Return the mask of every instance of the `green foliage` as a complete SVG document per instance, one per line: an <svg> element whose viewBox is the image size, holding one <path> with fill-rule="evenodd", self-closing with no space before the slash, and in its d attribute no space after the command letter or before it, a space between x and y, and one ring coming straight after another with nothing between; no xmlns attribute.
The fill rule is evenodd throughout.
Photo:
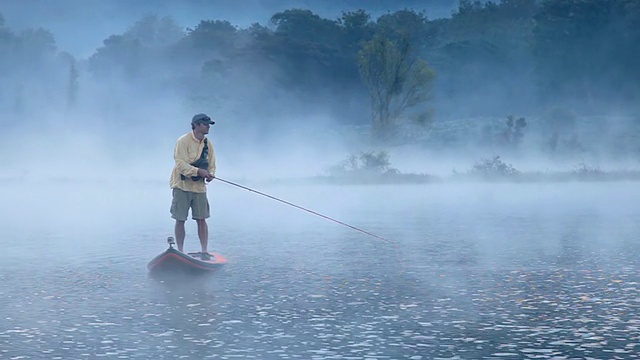
<svg viewBox="0 0 640 360"><path fill-rule="evenodd" d="M370 40L375 32L375 24L371 22L371 16L365 10L358 10L354 12L343 12L341 17L337 22L341 29L344 39L344 51L346 51L350 59L356 64L357 59L357 54L363 42Z"/></svg>
<svg viewBox="0 0 640 360"><path fill-rule="evenodd" d="M537 77L541 90L540 94L546 101L553 101L559 97L571 99L591 107L602 105L601 100L613 101L619 98L639 98L629 92L637 94L640 89L637 82L630 82L625 79L637 78L640 74L636 61L629 60L640 55L640 50L637 45L640 41L640 30L638 24L640 17L640 7L636 0L544 0L539 12L535 15L536 25L533 31L533 48L536 64Z"/></svg>
<svg viewBox="0 0 640 360"><path fill-rule="evenodd" d="M148 15L133 24L123 35L130 40L138 40L142 46L159 47L173 45L182 39L185 35L185 33L172 17L167 17L159 18L155 15Z"/></svg>
<svg viewBox="0 0 640 360"><path fill-rule="evenodd" d="M517 147L520 143L524 135L523 131L527 124L525 118L521 117L517 119L512 115L508 115L506 122L507 127L503 134L505 143L513 147Z"/></svg>
<svg viewBox="0 0 640 360"><path fill-rule="evenodd" d="M569 171L521 172L516 169L510 164L505 163L497 156L491 159L484 159L480 162L475 164L473 168L465 173L457 173L454 169L452 180L472 180L532 182L584 181L615 181L632 180L636 181L640 179L640 171L636 170L627 170L605 171L598 167L582 162L575 166Z"/></svg>
<svg viewBox="0 0 640 360"><path fill-rule="evenodd" d="M465 0L460 0L458 10L453 14L452 18L456 20L460 20L477 25L483 23L488 26L491 26L491 21L512 20L517 20L528 19L536 13L538 9L538 0L502 0L498 2L489 1Z"/></svg>
<svg viewBox="0 0 640 360"><path fill-rule="evenodd" d="M533 18L539 7L537 0L503 0L498 3L490 1L486 2L461 0L458 10L454 12L442 36L444 42L452 44L467 44L467 59L473 63L473 59L486 57L489 49L494 56L504 56L507 52L510 58L509 65L516 66L525 56L529 56L530 34L534 25ZM464 58L455 60L457 62L465 62ZM508 60L503 58L502 61Z"/></svg>
<svg viewBox="0 0 640 360"><path fill-rule="evenodd" d="M412 44L412 50L419 50L422 46L423 42L428 35L429 29L428 20L424 12L417 12L413 10L406 9L386 14L379 17L376 22L376 30L378 34L387 38L396 43L407 41Z"/></svg>
<svg viewBox="0 0 640 360"><path fill-rule="evenodd" d="M276 34L285 36L294 41L318 43L328 45L334 43L339 37L339 28L337 22L322 18L309 10L297 9L292 9L277 13L271 17L271 21L276 27Z"/></svg>
<svg viewBox="0 0 640 360"><path fill-rule="evenodd" d="M542 108L569 99L568 105L586 114L603 109L596 105L640 104L640 45L640 2L636 0L507 0L482 1L461 0L458 9L450 17L430 20L424 13L407 9L383 14L375 19L363 9L343 13L338 19L328 19L305 9L287 9L274 14L265 26L256 23L244 30L225 20L203 20L186 32L169 17L145 16L131 25L125 33L110 35L88 60L88 66L69 68L69 63L58 58L55 37L45 29L10 30L0 14L0 77L4 90L0 104L7 110L15 103L22 109L32 108L29 97L36 93L64 104L82 90L72 85L83 76L85 67L99 80L119 78L127 80L130 87L182 91L182 97L204 99L200 106L217 104L228 106L227 98L264 103L273 100L273 92L262 91L257 99L243 97L253 89L254 78L281 90L289 105L304 100L304 112L314 105L325 110L332 105L339 121L370 122L376 140L385 140L395 135L399 124L406 119L429 125L435 110L455 116L490 115L504 111L505 102L518 111L535 115ZM576 134L568 127L552 125L548 129L549 148L581 147ZM504 132L505 143L517 145L526 131L514 119ZM273 105L274 111L291 111L285 106ZM537 99L532 98L534 84L538 87ZM437 102L432 102L432 92L437 92ZM370 120L366 115L367 108L371 109Z"/></svg>
<svg viewBox="0 0 640 360"><path fill-rule="evenodd" d="M354 27L360 24L346 15L347 23L350 27L346 29L342 27L340 21L335 21L322 18L309 10L291 9L277 13L271 17L271 21L275 28L274 32L255 31L252 46L256 46L259 50L259 55L270 64L274 65L276 77L280 85L295 91L307 91L311 93L316 93L324 91L333 91L341 85L350 85L354 83L358 76L354 52L359 40L356 36L361 31Z"/></svg>
<svg viewBox="0 0 640 360"><path fill-rule="evenodd" d="M516 149L522 141L524 137L524 130L527 125L527 120L523 117L516 118L514 115L508 115L505 121L496 126L493 124L488 124L482 127L481 139L480 141L481 145L509 149Z"/></svg>
<svg viewBox="0 0 640 360"><path fill-rule="evenodd" d="M421 107L431 99L431 94L435 73L424 60L417 58L412 51L411 44L408 37L401 38L397 43L382 35L378 34L371 40L365 43L359 53L358 63L361 77L370 94L372 114L372 133L375 139L384 140L393 136L397 119L405 112ZM418 109L419 113L416 118L421 122L427 122L430 116L430 109Z"/></svg>
<svg viewBox="0 0 640 360"><path fill-rule="evenodd" d="M503 162L500 158L500 156L495 156L490 159L483 159L479 162L474 165L472 169L468 173L469 175L485 177L486 178L496 178L511 177L519 175L521 173L510 164Z"/></svg>
<svg viewBox="0 0 640 360"><path fill-rule="evenodd" d="M67 69L57 56L57 46L53 34L48 30L41 28L34 29L28 28L16 33L9 28L4 26L4 18L2 18L0 26L0 82L3 86L0 90L0 111L12 111L27 120L33 113L42 113L50 109L61 110L64 104ZM3 118L0 123L8 122Z"/></svg>
<svg viewBox="0 0 640 360"><path fill-rule="evenodd" d="M386 171L389 167L390 163L389 158L389 154L384 151L377 152L370 151L372 152L365 152L361 153L360 158L361 163L364 170L370 171L381 172Z"/></svg>
<svg viewBox="0 0 640 360"><path fill-rule="evenodd" d="M187 36L186 40L190 42L192 49L199 52L221 52L225 53L234 49L238 33L238 29L228 21L224 20L203 20L193 29L187 29Z"/></svg>
<svg viewBox="0 0 640 360"><path fill-rule="evenodd" d="M338 24L346 30L350 32L359 32L363 31L368 28L371 29L371 16L364 10L360 9L353 12L343 12L341 17L338 21Z"/></svg>
<svg viewBox="0 0 640 360"><path fill-rule="evenodd" d="M370 151L368 152L362 152L357 155L352 154L342 161L328 168L327 173L328 177L319 177L319 180L328 181L335 183L366 184L383 184L420 183L431 182L437 179L427 174L407 173L402 173L397 169L391 167L388 153L384 151Z"/></svg>
<svg viewBox="0 0 640 360"><path fill-rule="evenodd" d="M391 171L395 171L395 169L390 169L390 165L389 154L384 151L374 152L373 150L368 152L362 152L358 155L350 155L345 159L339 163L330 167L328 170L330 176L364 175L379 175L391 170Z"/></svg>
<svg viewBox="0 0 640 360"><path fill-rule="evenodd" d="M89 59L89 67L90 71L97 75L108 77L113 77L117 75L129 78L137 78L145 62L144 50L139 41L140 40L129 38L123 35L112 35L103 41L104 46L98 49Z"/></svg>
<svg viewBox="0 0 640 360"><path fill-rule="evenodd" d="M15 47L12 56L17 61L16 65L20 68L33 71L36 68L46 67L48 62L52 61L56 54L57 49L54 36L51 32L41 29L28 29L21 32L15 39L14 45Z"/></svg>
<svg viewBox="0 0 640 360"><path fill-rule="evenodd" d="M507 99L510 108L523 112L534 112L536 107L532 77L531 34L534 25L533 16L538 9L537 0L521 0L492 2L480 1L462 1L457 12L453 13L451 18L443 20L439 24L434 21L434 36L426 50L425 57L438 73L439 92L445 94L452 104L442 111L448 110L462 113L461 117L475 113L504 113L504 102L495 99ZM472 108L468 106L473 103Z"/></svg>
<svg viewBox="0 0 640 360"><path fill-rule="evenodd" d="M146 76L156 76L161 71L152 71L165 59L159 50L167 49L181 41L186 35L171 17L158 18L155 14L144 17L137 21L123 34L114 34L103 40L103 46L97 49L95 53L89 58L89 69L95 75L109 77L120 76L128 79L135 78L140 79Z"/></svg>

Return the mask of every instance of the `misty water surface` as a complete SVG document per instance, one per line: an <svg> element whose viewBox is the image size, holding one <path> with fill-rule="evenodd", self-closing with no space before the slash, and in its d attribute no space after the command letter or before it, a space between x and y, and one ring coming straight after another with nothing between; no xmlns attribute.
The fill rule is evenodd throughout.
<svg viewBox="0 0 640 360"><path fill-rule="evenodd" d="M211 250L225 254L230 262L221 270L208 276L160 280L149 276L145 264L164 249L173 225L168 213L170 191L165 183L61 182L5 181L0 186L2 200L3 256L0 267L0 359L162 358L351 359L515 358L636 358L640 349L638 271L640 248L640 192L636 183L492 184L438 184L414 186L286 186L246 184L387 238L388 243L263 197L217 182L209 185L213 216L210 222ZM186 249L197 249L195 225L189 223Z"/></svg>

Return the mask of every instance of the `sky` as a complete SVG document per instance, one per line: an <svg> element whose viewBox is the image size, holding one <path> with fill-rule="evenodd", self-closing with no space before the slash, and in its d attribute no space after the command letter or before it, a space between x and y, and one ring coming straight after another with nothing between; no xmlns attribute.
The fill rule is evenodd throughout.
<svg viewBox="0 0 640 360"><path fill-rule="evenodd" d="M18 31L30 28L42 28L53 32L60 51L66 51L79 58L86 58L102 45L102 41L111 35L124 33L131 25L146 15L172 16L181 26L194 28L201 20L227 20L243 29L255 22L266 25L273 14L280 11L293 8L306 8L323 17L331 19L338 18L343 11L366 10L375 17L387 12L408 8L425 12L428 18L449 17L458 4L458 0L258 0L122 0L1 0L0 5L0 12L4 17L6 25L12 29Z"/></svg>

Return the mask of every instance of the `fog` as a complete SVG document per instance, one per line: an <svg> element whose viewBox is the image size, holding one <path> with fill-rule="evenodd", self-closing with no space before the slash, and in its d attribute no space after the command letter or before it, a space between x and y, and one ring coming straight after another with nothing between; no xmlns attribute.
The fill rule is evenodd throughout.
<svg viewBox="0 0 640 360"><path fill-rule="evenodd" d="M117 50L109 48L113 36L144 30L141 20L154 15L154 21L170 17L175 21L151 45L179 39L205 19L226 20L240 30L257 23L273 28L268 19L274 14L294 7L309 9L321 17L336 19L343 13L364 7L373 18L409 7L424 12L430 21L450 17L457 7L457 2L440 0L423 7L422 2L324 2L258 1L237 3L221 1L149 2L102 1L98 2L61 1L53 3L34 1L5 1L0 9L6 29L17 36L32 36L32 49L4 64L3 80L5 90L2 100L2 143L0 179L9 184L38 183L78 184L79 193L100 197L102 186L115 186L128 197L133 187L145 184L166 188L166 192L158 191L167 201L169 175L173 165L172 152L176 139L188 131L191 115L204 111L216 121L209 134L218 155L218 177L259 185L283 180L308 179L327 174L328 169L352 155L372 151L386 151L391 167L404 174L428 174L446 181L452 176L470 171L480 160L498 157L521 172L536 174L574 171L581 165L587 170L632 172L638 170L637 115L625 107L611 106L592 111L566 105L569 119L551 120L568 124L558 127L568 135L557 139L557 151L551 153L546 146L556 125L550 125L550 107L539 105L529 73L484 86L493 73L506 75L489 61L476 63L477 70L451 72L436 59L431 59L442 75L436 80L432 105L435 114L432 126L410 126L403 130L405 136L385 143L372 140L369 127L371 111L368 95L361 88L322 83L321 75L314 75L312 66L300 73L308 84L318 84L316 89L301 86L286 78L288 69L251 55L233 68L223 62L217 63L213 76L202 77L201 71L209 65L207 56L221 58L215 51L198 56L178 57L185 45L177 45L168 56L162 47L150 47L143 58L113 57ZM527 118L523 138L511 144L500 143L507 114ZM473 83L480 91L463 92L461 75L474 74ZM331 214L341 212L337 198L325 197ZM38 28L53 34L52 47L37 48L47 38ZM309 198L298 198L303 203L317 203L309 192ZM508 94L515 88L522 90L516 96ZM49 187L34 184L34 191ZM39 198L46 204L49 197L45 194ZM75 71L76 85L69 85ZM526 68L527 60L518 64Z"/></svg>
<svg viewBox="0 0 640 360"><path fill-rule="evenodd" d="M570 106L571 100L555 102L566 107L565 116L573 119L550 120L550 104L542 106L534 97L535 84L527 71L513 72L522 75L494 83L487 82L494 74L509 75L490 61L459 65L458 73L449 71L457 64L441 65L436 58L430 60L442 75L436 80L432 105L435 114L432 126L411 126L404 130L408 136L385 143L372 141L369 131L371 111L368 95L353 84L326 84L310 67L298 73L305 76L303 87L286 77L289 70L251 54L231 69L216 51L180 57L186 45L178 43L169 55L160 45L148 47L141 58L128 58L109 47L120 34L142 33L141 19L151 15L156 22L170 16L176 24L167 26L149 45L180 38L204 20L227 20L239 30L257 23L273 28L268 19L274 14L294 7L307 8L322 17L333 19L364 6L372 18L410 7L424 12L430 21L450 17L457 7L457 1L436 1L421 9L422 2L324 2L258 1L237 3L221 1L149 2L102 1L98 2L62 1L53 3L34 1L4 1L1 11L6 29L34 48L4 63L2 108L2 180L19 181L36 176L42 180L125 183L129 181L166 183L172 166L172 153L176 138L189 130L189 120L193 113L204 112L216 120L210 135L217 151L219 176L251 182L316 177L353 154L370 151L387 151L391 167L403 173L427 174L445 178L471 169L479 160L498 157L522 172L568 172L580 165L604 171L633 171L638 168L637 114L617 104L592 110ZM523 138L508 145L500 143L507 115L526 118ZM561 134L553 154L546 148L553 131ZM465 92L461 77L472 74L470 87L479 89ZM202 76L202 69L211 66L209 56L216 65L212 76ZM47 38L40 30L51 32L54 43L39 47ZM550 121L566 123L558 131ZM526 69L529 60L517 64Z"/></svg>
<svg viewBox="0 0 640 360"><path fill-rule="evenodd" d="M608 326L599 322L615 311L634 313L622 299L635 299L637 279L640 159L640 123L636 57L633 2L619 2L610 19L591 22L593 8L566 14L552 2L364 1L261 0L241 1L156 1L4 0L0 5L0 219L6 260L0 263L0 357L111 355L141 349L151 357L209 355L213 345L222 355L287 353L319 358L349 353L365 357L484 358L523 346L520 358L531 353L526 341L547 340L541 354L558 345L554 328L579 338L595 307L593 332L609 340ZM223 253L231 260L217 276L178 285L147 281L146 262L166 248L165 238L172 235L170 176L176 139L190 131L190 117L203 111L215 121L208 136L216 150L217 176L330 217L324 218L245 189L215 180L207 186L211 205L210 250ZM430 86L422 99L385 125L360 71L370 61L364 49L382 45L388 59L403 59L388 93L396 107L411 78ZM601 341L602 353L587 344L569 351L571 356L598 358L629 345ZM187 249L197 249L196 223L187 221ZM613 53L597 54L592 50L620 33ZM616 321L637 344L637 323ZM589 37L573 31L585 18L595 26ZM495 339L512 339L512 327L527 340L507 345ZM372 237L331 220L338 220L383 238ZM405 54L399 50L404 41L416 41ZM577 1L575 6L590 6L591 1Z"/></svg>

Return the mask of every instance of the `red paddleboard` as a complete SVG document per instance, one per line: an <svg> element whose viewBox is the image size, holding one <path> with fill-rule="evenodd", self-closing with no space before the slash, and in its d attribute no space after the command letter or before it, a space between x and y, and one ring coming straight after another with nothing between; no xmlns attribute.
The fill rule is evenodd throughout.
<svg viewBox="0 0 640 360"><path fill-rule="evenodd" d="M164 252L155 257L148 263L147 268L151 271L155 272L160 271L210 271L218 269L228 262L226 258L220 254L209 251L210 259L202 259L200 253L185 253L173 248L173 238L168 238L169 248Z"/></svg>

